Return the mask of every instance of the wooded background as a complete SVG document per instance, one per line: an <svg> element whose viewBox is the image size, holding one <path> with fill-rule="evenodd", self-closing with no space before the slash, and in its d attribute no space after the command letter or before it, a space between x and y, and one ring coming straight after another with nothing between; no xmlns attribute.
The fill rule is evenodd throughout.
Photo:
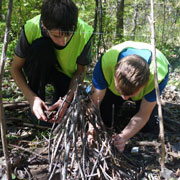
<svg viewBox="0 0 180 180"><path fill-rule="evenodd" d="M93 62L90 67L90 73L92 73L93 67L98 58L109 48L114 45L127 40L141 41L151 43L151 29L149 19L151 8L150 0L136 0L132 1L128 0L73 0L79 8L79 16L89 24L95 28L93 43L93 56L92 58ZM179 62L180 46L180 1L176 0L155 0L154 3L155 27L156 47L163 52L170 62L171 63L170 74L170 79L167 85L170 87L170 91L166 91L164 99L170 99L176 102L177 107L173 108L177 111L178 104L180 104L177 97L180 97L180 96L172 97L172 91L176 90L176 93L180 95L179 91L177 91L180 87L180 83L179 79L180 75L180 60ZM13 10L11 20L11 26L9 34L10 36L8 44L8 49L6 54L5 69L2 86L3 102L5 104L9 102L21 102L25 98L14 82L10 74L10 66L13 57L14 51L21 29L26 21L36 15L40 14L42 0L14 0L13 5ZM3 41L5 32L6 22L6 18L9 0L0 0L0 54L2 51ZM23 116L20 117L25 110L23 111L18 110L18 118L23 120ZM7 137L9 142L11 142L13 135L8 133ZM174 132L177 136L176 129L178 131L178 126L175 125ZM177 118L173 119L178 125L179 115ZM47 88L47 92L51 92L51 86ZM4 114L10 117L10 111ZM178 174L179 170L177 170L175 174ZM171 110L167 112L172 112L172 108ZM91 81L89 77L89 82ZM169 120L171 120L170 116Z"/></svg>
<svg viewBox="0 0 180 180"><path fill-rule="evenodd" d="M109 48L114 45L127 40L141 41L150 43L151 33L150 24L148 18L150 15L150 0L133 0L135 1L127 0L73 0L79 8L79 16L85 21L95 28L95 32L93 44L93 63ZM179 53L180 39L180 0L155 0L154 4L156 44L156 47L163 52L172 64L177 64L176 67L179 66L178 60L180 52ZM31 18L40 13L42 0L14 0L11 22L11 28L8 49L6 54L7 58L5 66L5 73L3 83L3 96L4 100L13 101L21 101L24 96L19 96L21 93L13 82L9 72L10 64L12 60L15 46L17 42L20 31L26 21ZM1 54L6 22L6 16L8 8L8 0L0 0L0 52ZM169 82L170 83L180 87L179 81L174 80Z"/></svg>
<svg viewBox="0 0 180 180"><path fill-rule="evenodd" d="M92 26L96 27L96 31L95 42L94 47L97 48L97 43L104 48L107 48L112 45L121 42L125 40L134 40L139 41L150 42L150 36L151 32L148 17L150 14L150 0L133 0L135 1L127 0L73 0L79 8L79 14L82 19L87 22ZM164 53L167 52L169 47L179 46L180 40L180 0L155 0L154 11L155 15L156 27L156 37L157 47L161 49ZM43 0L14 0L12 16L11 23L10 42L8 50L8 54L9 58L12 58L13 50L18 38L19 33L25 21L36 15L40 13L40 8ZM5 19L7 11L8 5L8 0L0 0L0 37L1 47L3 41L5 25ZM99 43L99 37L101 40Z"/></svg>

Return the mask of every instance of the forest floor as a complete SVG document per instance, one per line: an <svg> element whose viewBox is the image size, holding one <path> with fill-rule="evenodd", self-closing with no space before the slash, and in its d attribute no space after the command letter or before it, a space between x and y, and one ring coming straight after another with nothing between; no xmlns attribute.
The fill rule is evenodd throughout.
<svg viewBox="0 0 180 180"><path fill-rule="evenodd" d="M176 69L172 69L170 76L170 83L165 89L162 95L162 103L165 137L165 168L163 172L161 170L160 159L161 161L161 142L159 137L153 133L143 134L139 133L129 141L123 153L119 155L121 158L121 163L126 167L128 172L133 172L137 177L125 178L123 179L138 179L149 180L180 179L180 95L179 84L180 72L178 67L176 64ZM8 146L13 172L13 179L41 179L46 180L45 176L48 166L47 162L39 162L38 156L47 156L47 152L43 152L44 147L44 143L48 138L49 132L49 128L42 126L34 126L31 121L28 115L28 103L25 101L17 103L13 103L4 101L5 114ZM5 174L5 161L3 155L2 146L0 143L0 179L6 179ZM124 105L124 110L122 115L127 118L130 116L134 109L133 103L129 102ZM178 81L175 84L171 83Z"/></svg>

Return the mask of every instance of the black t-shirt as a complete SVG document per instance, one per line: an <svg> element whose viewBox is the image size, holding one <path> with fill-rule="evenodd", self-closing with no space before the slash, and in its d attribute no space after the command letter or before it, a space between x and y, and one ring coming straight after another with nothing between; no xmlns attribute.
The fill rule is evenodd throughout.
<svg viewBox="0 0 180 180"><path fill-rule="evenodd" d="M30 45L27 40L24 30L24 28L22 28L19 38L18 42L15 49L15 53L18 57L22 58L26 58L27 52ZM81 51L81 55L77 58L77 64L83 65L87 65L91 63L91 41L92 37L91 37L85 46L82 52ZM48 32L42 28L42 25L41 27L42 35L49 38ZM62 49L66 47L68 44L67 42L66 46L62 47L63 46L58 46L54 44L54 47L58 49Z"/></svg>

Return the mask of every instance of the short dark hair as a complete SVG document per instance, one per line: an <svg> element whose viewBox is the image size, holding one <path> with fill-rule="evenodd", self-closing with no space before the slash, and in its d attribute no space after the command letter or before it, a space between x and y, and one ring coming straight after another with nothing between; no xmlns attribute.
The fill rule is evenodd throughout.
<svg viewBox="0 0 180 180"><path fill-rule="evenodd" d="M140 56L136 55L130 55L121 59L117 64L115 68L114 78L116 87L116 89L122 93L122 94L127 96L131 95L136 92L142 87L147 84L150 76L150 71L149 66L145 59Z"/></svg>
<svg viewBox="0 0 180 180"><path fill-rule="evenodd" d="M71 31L75 31L77 26L78 16L78 9L77 7L72 0L44 0L41 10L41 19L44 25L48 30L57 29L58 29L65 32Z"/></svg>

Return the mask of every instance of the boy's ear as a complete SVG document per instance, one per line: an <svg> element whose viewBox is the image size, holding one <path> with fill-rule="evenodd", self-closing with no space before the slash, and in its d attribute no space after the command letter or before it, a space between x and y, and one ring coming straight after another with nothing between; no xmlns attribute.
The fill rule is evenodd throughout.
<svg viewBox="0 0 180 180"><path fill-rule="evenodd" d="M43 21L41 21L42 26L46 31L47 29L43 23Z"/></svg>

